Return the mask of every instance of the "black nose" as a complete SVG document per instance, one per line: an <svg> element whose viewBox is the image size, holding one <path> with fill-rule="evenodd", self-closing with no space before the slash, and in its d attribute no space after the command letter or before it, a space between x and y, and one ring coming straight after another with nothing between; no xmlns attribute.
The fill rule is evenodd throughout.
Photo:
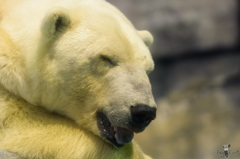
<svg viewBox="0 0 240 159"><path fill-rule="evenodd" d="M147 126L148 126L150 122L156 118L156 109L155 107L151 107L146 105L137 105L135 106L131 106L131 114L133 125L133 126L137 128L141 131L141 129L143 129Z"/></svg>

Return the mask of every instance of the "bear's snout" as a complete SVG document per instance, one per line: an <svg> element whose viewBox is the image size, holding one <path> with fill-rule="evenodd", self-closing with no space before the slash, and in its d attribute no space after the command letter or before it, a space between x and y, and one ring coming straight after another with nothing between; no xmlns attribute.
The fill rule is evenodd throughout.
<svg viewBox="0 0 240 159"><path fill-rule="evenodd" d="M136 132L140 132L144 130L150 123L150 122L156 118L156 107L151 107L147 105L138 104L140 105L132 106L130 108L132 121L130 123L131 126L135 133Z"/></svg>
<svg viewBox="0 0 240 159"><path fill-rule="evenodd" d="M134 135L134 133L138 133L143 131L150 123L150 122L156 118L156 107L152 107L147 105L141 104L139 104L134 106L130 106L130 114L128 115L124 115L124 111L123 111L120 116L118 111L117 110L118 114L112 113L107 113L100 109L97 113L97 124L101 134L102 138L113 144L116 147L121 147L128 143L133 139Z"/></svg>

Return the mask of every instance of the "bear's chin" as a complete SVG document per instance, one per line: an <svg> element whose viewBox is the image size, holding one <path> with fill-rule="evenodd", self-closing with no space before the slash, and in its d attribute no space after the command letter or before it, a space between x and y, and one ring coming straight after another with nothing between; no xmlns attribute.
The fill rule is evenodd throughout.
<svg viewBox="0 0 240 159"><path fill-rule="evenodd" d="M97 122L98 128L100 132L101 137L105 140L113 145L118 148L123 146L128 143L131 142L134 136L134 131L129 129L124 128L115 126L109 121L107 117L103 112L99 111L98 113L97 111Z"/></svg>

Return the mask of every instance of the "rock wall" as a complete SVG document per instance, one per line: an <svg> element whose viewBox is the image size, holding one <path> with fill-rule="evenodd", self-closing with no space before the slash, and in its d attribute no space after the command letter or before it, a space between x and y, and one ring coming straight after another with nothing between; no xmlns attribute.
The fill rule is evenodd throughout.
<svg viewBox="0 0 240 159"><path fill-rule="evenodd" d="M142 133L136 136L137 140L144 150L148 153L155 159L176 159L174 158L183 159L217 159L221 158L217 151L223 151L222 144L231 144L234 151L240 150L240 146L238 142L240 139L239 115L240 109L240 55L237 51L233 53L229 52L228 53L189 57L169 60L165 61L157 60L155 71L150 76L153 86L153 90L158 107L158 112L156 120ZM240 153L236 156L231 156L231 158L236 159L240 157Z"/></svg>
<svg viewBox="0 0 240 159"><path fill-rule="evenodd" d="M215 47L230 47L236 44L238 23L237 22L238 17L237 14L238 9L237 0L203 0L199 1L185 0L160 0L153 0L149 1L139 0L109 0L109 2L113 4L123 12L138 29L149 29L153 34L155 39L155 43L152 48L152 51L155 57L163 55L168 55L177 54L185 52L189 52L194 53L195 50L203 50Z"/></svg>

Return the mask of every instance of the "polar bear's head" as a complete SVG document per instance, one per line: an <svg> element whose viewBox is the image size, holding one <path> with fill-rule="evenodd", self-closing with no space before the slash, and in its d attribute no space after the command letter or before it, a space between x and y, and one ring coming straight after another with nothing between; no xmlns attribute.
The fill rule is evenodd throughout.
<svg viewBox="0 0 240 159"><path fill-rule="evenodd" d="M75 5L70 8L63 8L59 7L51 9L45 16L41 25L41 36L36 53L27 57L28 87L28 95L22 95L26 100L35 105L42 106L50 111L67 117L75 121L81 127L99 136L116 147L120 147L132 140L134 132L138 133L143 131L155 117L156 113L156 105L154 101L148 76L147 74L153 70L154 64L148 48L154 40L148 31L136 31L130 22L114 7L104 1L99 1L97 4L88 2L81 2L81 5Z"/></svg>

